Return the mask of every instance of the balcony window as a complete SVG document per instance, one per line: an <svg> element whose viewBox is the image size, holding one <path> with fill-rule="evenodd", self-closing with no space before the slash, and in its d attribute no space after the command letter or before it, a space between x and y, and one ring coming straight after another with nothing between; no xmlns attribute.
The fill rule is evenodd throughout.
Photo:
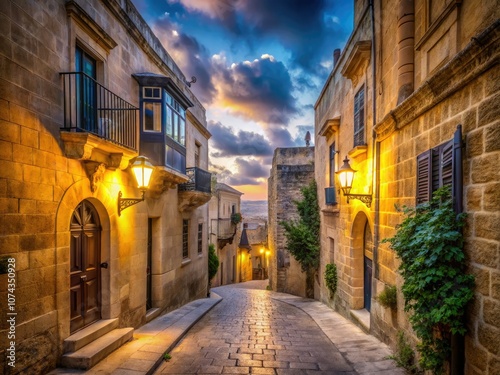
<svg viewBox="0 0 500 375"><path fill-rule="evenodd" d="M82 49L77 47L75 51L75 72L60 72L63 77L64 103L64 126L61 133L66 145L66 153L68 157L76 158L83 157L78 150L78 147L71 149L71 145L79 145L80 149L98 148L105 153L115 154L137 149L137 108L103 86L96 81L96 73L97 61Z"/></svg>
<svg viewBox="0 0 500 375"><path fill-rule="evenodd" d="M175 84L171 78L153 73L141 73L133 75L141 87L141 129L140 152L149 158L156 166L165 166L183 174L186 174L186 109L193 104Z"/></svg>

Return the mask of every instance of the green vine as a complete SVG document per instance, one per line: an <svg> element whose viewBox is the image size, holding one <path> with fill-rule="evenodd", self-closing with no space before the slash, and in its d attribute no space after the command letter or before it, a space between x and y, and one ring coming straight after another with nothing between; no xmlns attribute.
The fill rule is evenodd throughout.
<svg viewBox="0 0 500 375"><path fill-rule="evenodd" d="M329 290L332 297L335 293L337 288L337 268L335 264L331 263L330 264L326 264L324 275L326 285Z"/></svg>
<svg viewBox="0 0 500 375"><path fill-rule="evenodd" d="M403 222L399 225L395 236L384 241L389 243L401 260L399 270L404 280L402 291L405 301L405 311L410 312L409 320L420 342L417 347L421 356L420 363L423 369L430 370L437 374L441 374L451 353L450 334L464 335L466 331L464 316L466 304L473 298L474 276L465 274L466 266L464 250L462 229L465 223L465 214L455 214L453 209L450 188L441 188L434 193L431 201L411 208L405 206L402 210L405 215Z"/></svg>
<svg viewBox="0 0 500 375"><path fill-rule="evenodd" d="M219 265L219 260L216 254L215 248L215 244L209 244L208 261L208 272L209 284L211 283L210 282L217 273Z"/></svg>
<svg viewBox="0 0 500 375"><path fill-rule="evenodd" d="M396 286L386 286L384 289L377 297L378 302L384 307L393 309L397 308L397 290Z"/></svg>
<svg viewBox="0 0 500 375"><path fill-rule="evenodd" d="M317 194L317 185L314 179L309 185L301 189L303 199L300 201L294 201L299 214L299 220L289 222L283 221L279 223L285 228L285 236L287 240L287 248L290 253L300 264L303 272L306 272L306 296L309 298L314 298L314 276L319 266L320 244L320 218Z"/></svg>
<svg viewBox="0 0 500 375"><path fill-rule="evenodd" d="M234 213L232 214L231 215L231 223L236 225L242 221L242 217L241 213Z"/></svg>

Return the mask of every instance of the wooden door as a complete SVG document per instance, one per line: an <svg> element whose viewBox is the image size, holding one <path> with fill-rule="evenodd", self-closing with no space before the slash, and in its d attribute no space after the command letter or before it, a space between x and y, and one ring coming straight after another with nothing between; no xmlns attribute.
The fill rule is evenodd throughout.
<svg viewBox="0 0 500 375"><path fill-rule="evenodd" d="M81 202L72 215L71 224L70 267L70 331L72 333L84 327L101 318L100 309L101 303L100 298L101 294L100 287L100 239L101 231L98 214L94 207L90 202L85 200Z"/></svg>

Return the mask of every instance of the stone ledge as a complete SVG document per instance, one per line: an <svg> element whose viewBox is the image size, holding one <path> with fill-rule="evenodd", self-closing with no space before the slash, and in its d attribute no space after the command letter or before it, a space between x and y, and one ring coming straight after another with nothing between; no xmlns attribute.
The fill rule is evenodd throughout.
<svg viewBox="0 0 500 375"><path fill-rule="evenodd" d="M387 114L374 128L378 138L384 139L391 135L395 130L401 129L454 93L464 87L479 76L497 64L499 59L500 20L496 20L489 27L473 38L467 46L425 82L411 95L398 106Z"/></svg>

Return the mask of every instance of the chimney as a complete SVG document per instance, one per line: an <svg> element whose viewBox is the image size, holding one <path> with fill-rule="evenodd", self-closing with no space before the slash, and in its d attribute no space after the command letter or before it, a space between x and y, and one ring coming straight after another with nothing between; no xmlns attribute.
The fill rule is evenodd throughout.
<svg viewBox="0 0 500 375"><path fill-rule="evenodd" d="M337 48L337 49L334 50L333 55L333 67L335 67L336 66L340 56L341 50Z"/></svg>

